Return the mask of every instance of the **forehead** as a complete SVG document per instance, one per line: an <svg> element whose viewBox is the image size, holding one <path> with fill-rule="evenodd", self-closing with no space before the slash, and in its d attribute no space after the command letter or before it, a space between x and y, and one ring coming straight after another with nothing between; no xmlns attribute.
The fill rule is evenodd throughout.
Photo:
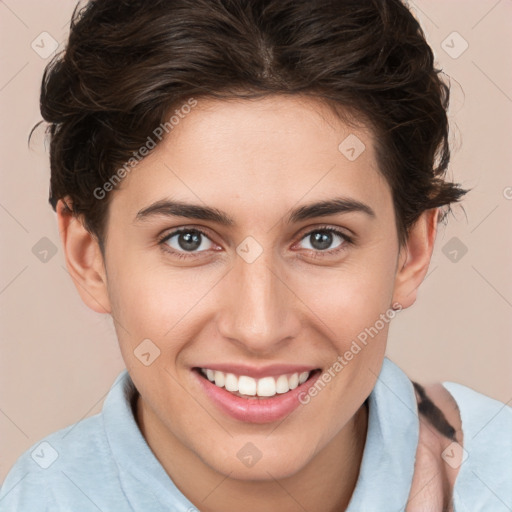
<svg viewBox="0 0 512 512"><path fill-rule="evenodd" d="M168 136L143 160L125 178L114 194L113 207L134 212L151 202L166 198L203 203L224 209L236 205L258 211L262 214L272 206L290 207L302 201L306 202L341 195L372 203L378 210L380 203L383 207L390 197L388 187L377 166L372 132L362 124L356 126L347 124L334 114L330 107L317 98L279 95L250 100L244 99L230 100L198 99L197 105L181 117Z"/></svg>

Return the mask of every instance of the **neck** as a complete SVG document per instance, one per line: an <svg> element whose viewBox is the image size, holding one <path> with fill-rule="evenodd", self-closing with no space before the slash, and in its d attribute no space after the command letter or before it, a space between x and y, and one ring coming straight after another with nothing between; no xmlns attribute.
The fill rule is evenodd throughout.
<svg viewBox="0 0 512 512"><path fill-rule="evenodd" d="M346 509L356 485L365 444L368 421L368 409L366 401L343 428L307 465L291 476L278 480L269 475L269 480L251 481L233 479L216 471L206 464L167 430L138 395L135 407L136 419L142 434L158 459L178 489L203 512L239 512L241 502L245 512L258 512L262 510L269 512L295 512L299 510L322 510L328 512L338 512Z"/></svg>

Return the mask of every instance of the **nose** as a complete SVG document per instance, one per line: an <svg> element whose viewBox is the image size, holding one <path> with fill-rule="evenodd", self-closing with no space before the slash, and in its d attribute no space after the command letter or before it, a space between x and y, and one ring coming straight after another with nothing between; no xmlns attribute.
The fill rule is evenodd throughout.
<svg viewBox="0 0 512 512"><path fill-rule="evenodd" d="M217 317L219 333L230 341L243 347L245 351L262 356L277 352L282 346L298 336L300 329L299 300L294 295L291 282L285 271L273 261L270 251L264 251L256 260L250 263L237 256L233 269L227 275L222 284L220 304L220 312Z"/></svg>

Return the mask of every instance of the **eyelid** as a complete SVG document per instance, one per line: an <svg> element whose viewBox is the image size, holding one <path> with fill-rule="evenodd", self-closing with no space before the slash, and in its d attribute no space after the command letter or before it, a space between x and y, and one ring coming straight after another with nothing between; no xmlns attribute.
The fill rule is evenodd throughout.
<svg viewBox="0 0 512 512"><path fill-rule="evenodd" d="M321 225L319 226L310 226L303 228L303 231L299 234L299 238L295 245L300 242L305 238L316 232L323 231L334 233L342 238L343 242L337 247L333 249L328 249L323 251L319 250L306 249L307 252L313 253L315 257L319 258L324 257L321 255L332 256L346 249L346 246L354 244L354 236L346 234L343 228L337 227L330 225ZM176 255L181 258L193 258L202 253L207 253L212 249L194 252L179 251L167 245L166 241L182 232L193 231L197 232L208 239L213 244L217 245L212 239L205 228L190 225L186 225L171 229L163 235L158 237L158 245L162 246L165 251Z"/></svg>
<svg viewBox="0 0 512 512"><path fill-rule="evenodd" d="M175 236L183 232L187 232L194 231L199 233L210 241L212 244L217 245L209 234L205 228L187 225L173 228L170 231L166 230L165 234L157 236L157 244L165 251L182 258L195 257L195 255L208 252L210 250L216 250L214 249L204 250L195 252L179 251L169 246L166 242Z"/></svg>
<svg viewBox="0 0 512 512"><path fill-rule="evenodd" d="M172 228L169 228L161 232L157 237L158 242L162 242L181 232L191 231L195 231L200 233L209 239L213 243L213 237L209 229L201 226L191 225L183 225Z"/></svg>
<svg viewBox="0 0 512 512"><path fill-rule="evenodd" d="M324 225L306 226L300 233L299 231L298 240L300 241L307 236L319 231L326 231L334 233L339 235L345 240L350 243L354 243L356 239L355 233L350 230L343 228L339 226L329 225L328 224ZM327 251L317 251L320 252L329 252Z"/></svg>
<svg viewBox="0 0 512 512"><path fill-rule="evenodd" d="M305 232L303 232L299 235L299 239L294 246L300 243L305 238L316 232L330 232L342 238L342 243L337 247L333 249L320 250L304 249L315 258L326 258L336 256L347 249L347 246L354 245L355 236L346 234L343 228L337 227L330 225L320 225L322 226L307 227Z"/></svg>

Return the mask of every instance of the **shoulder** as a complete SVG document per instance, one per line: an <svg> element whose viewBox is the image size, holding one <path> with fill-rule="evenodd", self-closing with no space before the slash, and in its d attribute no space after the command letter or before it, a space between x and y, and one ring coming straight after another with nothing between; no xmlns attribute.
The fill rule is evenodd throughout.
<svg viewBox="0 0 512 512"><path fill-rule="evenodd" d="M115 476L117 469L114 461L110 454L108 442L104 432L102 415L98 414L51 434L33 445L20 456L9 472L0 489L0 508L3 512L26 511L36 512L50 510L54 511L79 509L88 511L91 507L91 502L87 503L87 491ZM81 509L79 503L85 503Z"/></svg>
<svg viewBox="0 0 512 512"><path fill-rule="evenodd" d="M460 384L446 382L423 386L415 386L419 405L424 401L430 402L430 406L421 408L420 433L414 476L412 497L416 496L407 510L424 510L416 504L426 500L426 494L439 500L438 509L462 512L492 510L496 512L512 510L512 409L507 405ZM444 423L449 428L438 428Z"/></svg>
<svg viewBox="0 0 512 512"><path fill-rule="evenodd" d="M418 408L419 430L418 444L415 456L414 474L406 512L423 512L427 510L436 510L453 512L452 497L454 484L458 474L458 466L445 463L446 453L451 453L451 448L458 443L462 443L462 431L458 407L452 396L439 384L423 385L413 382ZM454 460L459 454L455 451L453 455ZM448 457L450 463L452 459Z"/></svg>
<svg viewBox="0 0 512 512"><path fill-rule="evenodd" d="M491 398L468 387L457 383L446 382L442 385L454 399L460 412L463 440L460 467L454 490L454 500L458 510L477 510L510 511L512 507L512 409L509 405Z"/></svg>

